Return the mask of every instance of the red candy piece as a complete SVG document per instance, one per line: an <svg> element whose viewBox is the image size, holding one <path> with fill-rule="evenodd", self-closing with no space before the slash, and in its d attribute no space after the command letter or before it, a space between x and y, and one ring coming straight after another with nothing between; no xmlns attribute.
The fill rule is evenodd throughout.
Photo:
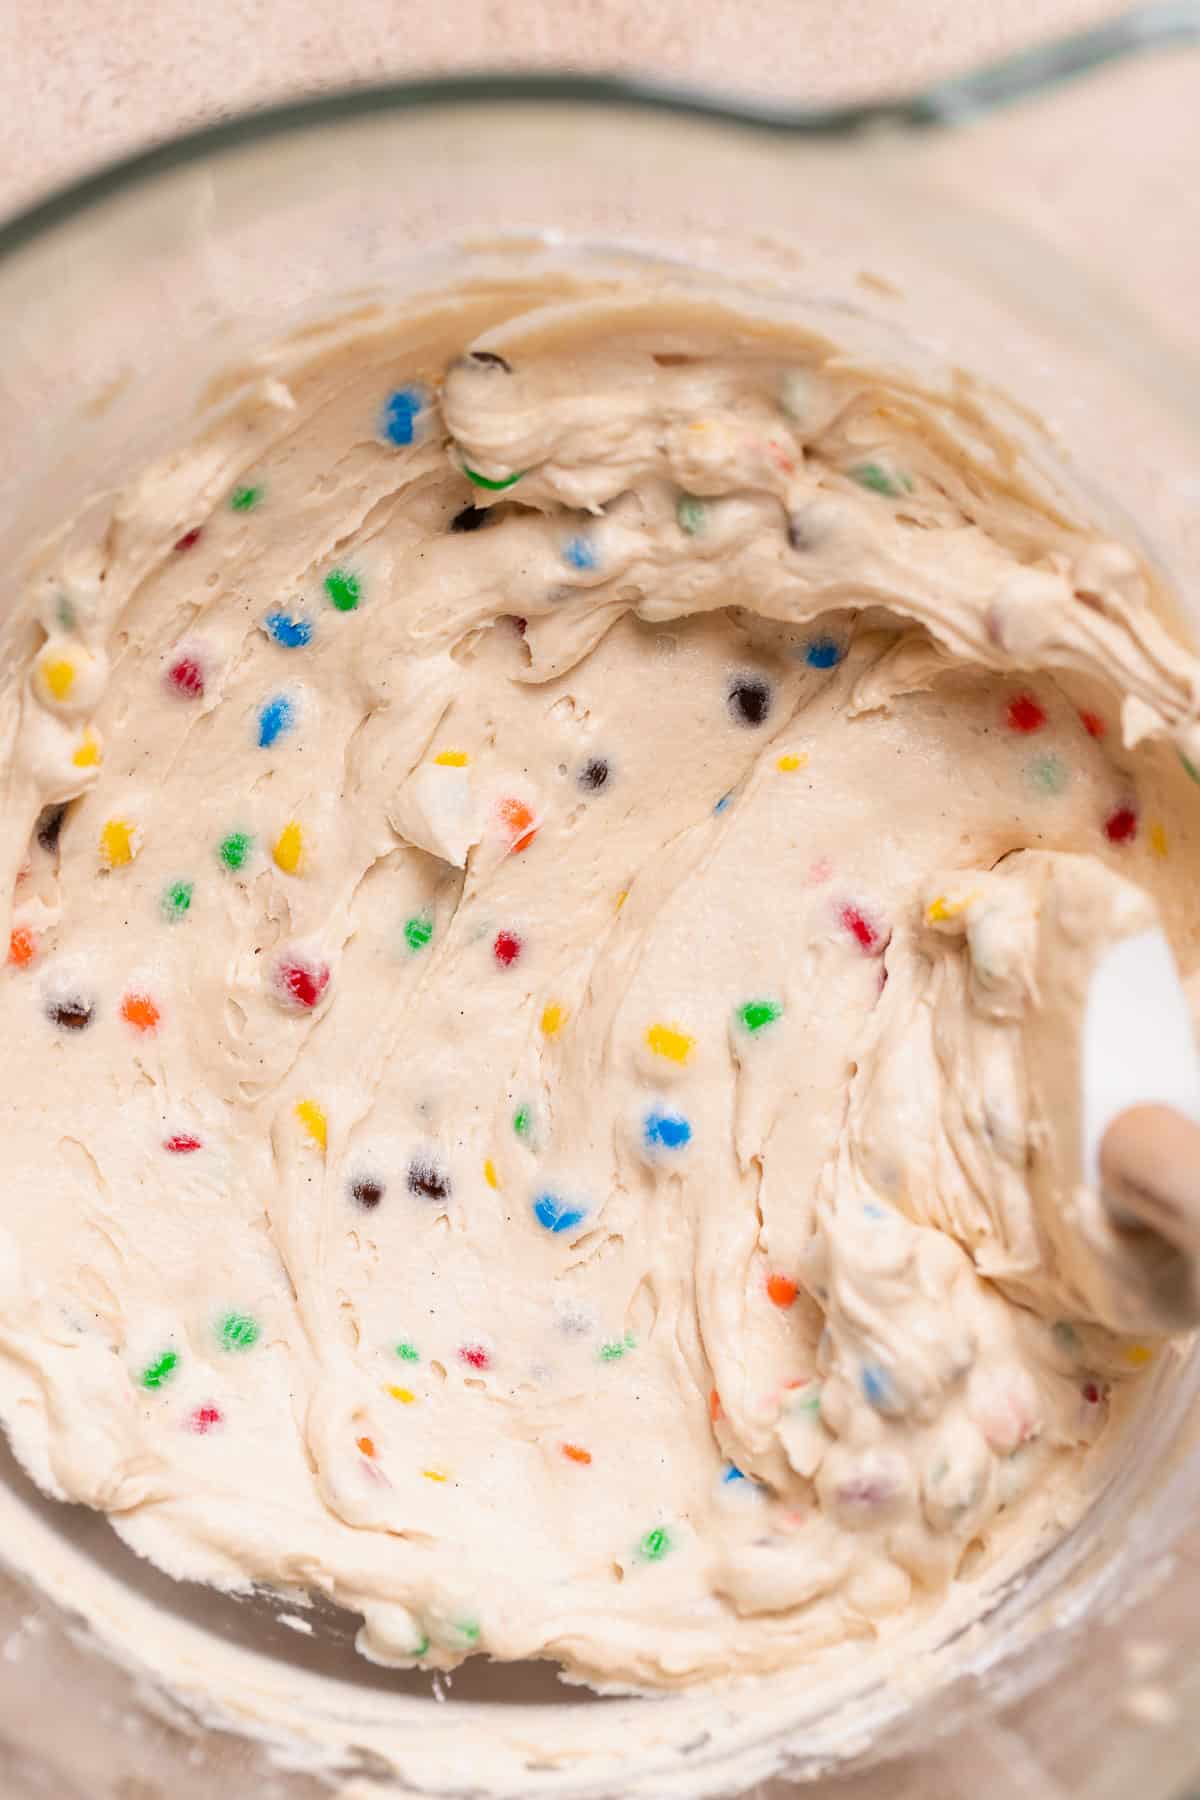
<svg viewBox="0 0 1200 1800"><path fill-rule="evenodd" d="M191 1430L198 1435L205 1435L215 1427L223 1423L223 1416L217 1406L205 1405L197 1408L191 1415L188 1422Z"/></svg>
<svg viewBox="0 0 1200 1800"><path fill-rule="evenodd" d="M194 1152L202 1149L202 1141L192 1134L182 1133L173 1135L164 1141L164 1148L169 1152L183 1154Z"/></svg>
<svg viewBox="0 0 1200 1800"><path fill-rule="evenodd" d="M476 1344L468 1344L459 1348L458 1353L459 1359L476 1370L485 1370L491 1366L491 1358L488 1352L483 1346Z"/></svg>
<svg viewBox="0 0 1200 1800"><path fill-rule="evenodd" d="M1082 1388L1082 1394L1085 1401L1091 1405L1099 1404L1102 1398L1102 1392L1097 1384L1089 1382Z"/></svg>
<svg viewBox="0 0 1200 1800"><path fill-rule="evenodd" d="M184 552L194 547L202 534L202 527L198 526L188 530L174 543L174 551L179 552Z"/></svg>
<svg viewBox="0 0 1200 1800"><path fill-rule="evenodd" d="M519 636L525 637L527 630L527 620L522 617L514 615L510 615L514 627Z"/></svg>
<svg viewBox="0 0 1200 1800"><path fill-rule="evenodd" d="M870 954L880 951L885 945L880 933L867 917L857 908L851 905L846 905L841 909L840 918L841 924L854 938L864 952Z"/></svg>
<svg viewBox="0 0 1200 1800"><path fill-rule="evenodd" d="M327 965L304 962L294 958L283 958L277 966L276 977L281 992L285 999L300 1008L310 1009L316 1006L327 988L330 978L330 971Z"/></svg>
<svg viewBox="0 0 1200 1800"><path fill-rule="evenodd" d="M504 967L511 967L521 955L522 941L518 935L508 931L501 931L496 936L493 947L495 958Z"/></svg>
<svg viewBox="0 0 1200 1800"><path fill-rule="evenodd" d="M1108 727L1106 721L1098 714L1089 710L1082 710L1079 715L1080 720L1088 734L1095 739L1101 739L1106 735Z"/></svg>
<svg viewBox="0 0 1200 1800"><path fill-rule="evenodd" d="M1012 698L1009 702L1007 712L1009 726L1014 731L1026 734L1036 732L1046 723L1047 716L1044 709L1034 696L1024 693Z"/></svg>
<svg viewBox="0 0 1200 1800"><path fill-rule="evenodd" d="M190 698L200 698L204 692L204 677L200 664L194 657L185 655L179 658L168 668L167 677L169 684L178 692Z"/></svg>
<svg viewBox="0 0 1200 1800"><path fill-rule="evenodd" d="M1132 808L1126 806L1115 809L1104 821L1104 832L1109 841L1115 844L1130 843L1136 836L1138 825L1138 815Z"/></svg>

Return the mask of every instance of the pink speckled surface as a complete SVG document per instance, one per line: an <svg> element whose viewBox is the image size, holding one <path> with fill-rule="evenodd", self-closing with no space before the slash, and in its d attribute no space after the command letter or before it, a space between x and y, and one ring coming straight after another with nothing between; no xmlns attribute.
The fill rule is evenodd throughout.
<svg viewBox="0 0 1200 1800"><path fill-rule="evenodd" d="M826 98L909 86L1118 10L1107 0L1027 0L1023 7L938 0L728 0L513 0L350 0L336 7L309 4L309 0L156 0L58 0L39 8L14 0L0 13L0 44L6 16L11 32L0 78L0 207L143 140L295 92L430 71L514 65L648 71L745 90Z"/></svg>

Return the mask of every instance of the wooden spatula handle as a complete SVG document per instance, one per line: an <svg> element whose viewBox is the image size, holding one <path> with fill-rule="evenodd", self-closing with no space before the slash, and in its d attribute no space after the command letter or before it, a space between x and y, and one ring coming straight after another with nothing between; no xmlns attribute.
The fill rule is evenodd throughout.
<svg viewBox="0 0 1200 1800"><path fill-rule="evenodd" d="M1141 1105L1122 1112L1110 1125L1100 1146L1100 1167L1105 1199L1118 1225L1155 1231L1178 1249L1200 1257L1200 1126L1173 1109L1162 1105Z"/></svg>
<svg viewBox="0 0 1200 1800"><path fill-rule="evenodd" d="M1160 1330L1175 1331L1200 1326L1200 1126L1170 1107L1146 1104L1128 1109L1112 1121L1101 1143L1099 1156L1103 1199L1129 1260L1131 1299L1135 1288Z"/></svg>

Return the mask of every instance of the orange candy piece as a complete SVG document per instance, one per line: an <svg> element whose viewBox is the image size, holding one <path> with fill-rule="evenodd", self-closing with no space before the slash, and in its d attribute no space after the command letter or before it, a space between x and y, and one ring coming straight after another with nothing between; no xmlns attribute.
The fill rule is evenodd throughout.
<svg viewBox="0 0 1200 1800"><path fill-rule="evenodd" d="M796 1298L798 1290L796 1283L784 1275L777 1273L768 1276L767 1287L768 1297L775 1305L783 1309L790 1307Z"/></svg>
<svg viewBox="0 0 1200 1800"><path fill-rule="evenodd" d="M533 812L526 803L513 797L508 797L499 801L498 812L501 820L511 834L513 851L519 853L527 849L536 835L537 829Z"/></svg>
<svg viewBox="0 0 1200 1800"><path fill-rule="evenodd" d="M25 926L13 927L10 938L9 963L18 967L25 967L32 961L36 950L36 941L31 930Z"/></svg>
<svg viewBox="0 0 1200 1800"><path fill-rule="evenodd" d="M711 1421L715 1424L722 1418L722 1408L718 1390L714 1388L710 1391L709 1400L709 1413Z"/></svg>
<svg viewBox="0 0 1200 1800"><path fill-rule="evenodd" d="M373 1440L367 1436L361 1436L356 1441L356 1446L365 1458L374 1459L378 1454Z"/></svg>
<svg viewBox="0 0 1200 1800"><path fill-rule="evenodd" d="M574 1443L563 1443L562 1448L563 1454L570 1460L578 1464L585 1465L591 1464L592 1460L591 1452Z"/></svg>
<svg viewBox="0 0 1200 1800"><path fill-rule="evenodd" d="M161 1016L159 1008L149 996L143 993L131 993L124 998L121 1008L122 1017L138 1031L145 1032L154 1030L160 1022Z"/></svg>

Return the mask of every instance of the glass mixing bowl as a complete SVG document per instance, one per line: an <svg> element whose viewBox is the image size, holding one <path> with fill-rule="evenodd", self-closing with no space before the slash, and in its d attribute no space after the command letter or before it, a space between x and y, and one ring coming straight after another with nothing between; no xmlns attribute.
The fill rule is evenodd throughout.
<svg viewBox="0 0 1200 1800"><path fill-rule="evenodd" d="M938 184L939 158L954 157L952 125L1135 43L1194 31L1195 11L1167 5L1139 27L1121 24L895 105L816 115L769 113L609 81L485 77L337 94L207 130L107 170L0 228L0 564L16 597L24 558L46 530L192 432L221 372L256 350L348 309L363 313L475 272L513 276L535 264L622 279L692 281L877 340L881 354L967 368L1013 398L993 402L1031 442L1028 408L1050 424L1063 447L1059 478L1119 530L1136 531L1174 578L1184 623L1200 620L1200 595L1189 581L1200 547L1200 369L1137 323L1117 300L981 204L967 210ZM1017 1796L1177 1797L1200 1766L1200 1531L1188 1523L1200 1471L1196 1359L1165 1361L1132 1437L1082 1525L1005 1592L988 1594L979 1624L885 1675L867 1660L845 1678L836 1704L797 1670L739 1694L603 1699L560 1684L549 1666L470 1665L448 1681L375 1669L351 1650L355 1621L331 1608L175 1585L122 1547L101 1517L42 1499L9 1460L0 1467L0 1783L6 1800L211 1800L237 1791L264 1800L388 1800L415 1795L627 1800L782 1792L775 1779L805 1777L840 1800L1017 1800Z"/></svg>

